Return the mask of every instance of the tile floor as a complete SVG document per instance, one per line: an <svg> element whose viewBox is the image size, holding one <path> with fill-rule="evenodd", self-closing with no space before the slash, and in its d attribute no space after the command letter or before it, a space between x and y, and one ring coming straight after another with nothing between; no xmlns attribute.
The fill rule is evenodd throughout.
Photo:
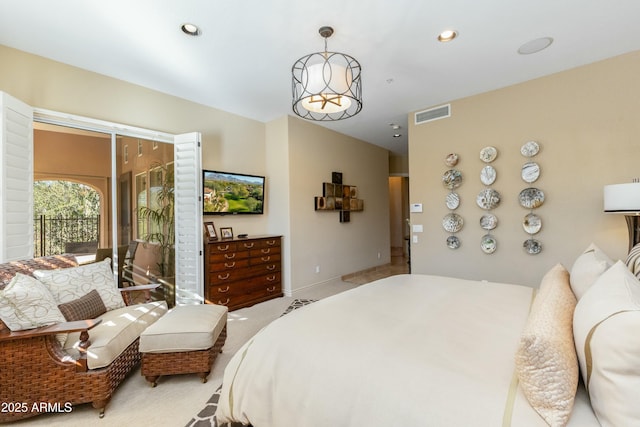
<svg viewBox="0 0 640 427"><path fill-rule="evenodd" d="M342 277L342 281L357 284L363 284L386 277L399 274L404 274L409 273L409 269L408 258L401 256L392 256L390 264L385 265L346 275Z"/></svg>

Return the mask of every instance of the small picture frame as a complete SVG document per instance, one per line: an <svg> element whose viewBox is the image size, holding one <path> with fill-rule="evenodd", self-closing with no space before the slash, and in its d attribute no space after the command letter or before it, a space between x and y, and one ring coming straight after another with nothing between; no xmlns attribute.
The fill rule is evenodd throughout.
<svg viewBox="0 0 640 427"><path fill-rule="evenodd" d="M220 230L221 238L224 239L232 239L233 237L233 232L231 227L221 227Z"/></svg>
<svg viewBox="0 0 640 427"><path fill-rule="evenodd" d="M205 222L204 225L205 231L205 235L209 241L213 240L217 240L218 238L215 227L213 222Z"/></svg>

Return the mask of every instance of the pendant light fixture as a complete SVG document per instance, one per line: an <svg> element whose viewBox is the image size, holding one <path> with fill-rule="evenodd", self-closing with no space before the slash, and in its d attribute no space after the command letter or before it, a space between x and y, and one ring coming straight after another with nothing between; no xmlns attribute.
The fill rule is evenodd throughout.
<svg viewBox="0 0 640 427"><path fill-rule="evenodd" d="M324 26L319 29L320 34L325 40L325 52L312 53L297 60L292 67L293 110L295 114L305 119L316 121L332 121L346 119L359 113L362 108L361 67L358 61L349 55L327 51L327 40L335 31L330 27Z"/></svg>

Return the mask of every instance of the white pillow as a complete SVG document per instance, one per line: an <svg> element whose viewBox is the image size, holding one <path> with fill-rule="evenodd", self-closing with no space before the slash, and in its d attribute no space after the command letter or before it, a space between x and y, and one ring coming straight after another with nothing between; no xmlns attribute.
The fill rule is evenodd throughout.
<svg viewBox="0 0 640 427"><path fill-rule="evenodd" d="M592 242L589 247L576 259L571 269L570 278L571 287L578 301L592 285L598 277L614 264L614 261L595 245Z"/></svg>
<svg viewBox="0 0 640 427"><path fill-rule="evenodd" d="M98 292L107 310L117 309L126 306L119 290L111 268L111 259L107 257L104 261L83 265L77 267L49 270L37 270L32 273L48 287L58 304L65 303L79 299L94 289Z"/></svg>
<svg viewBox="0 0 640 427"><path fill-rule="evenodd" d="M521 387L530 404L550 426L565 426L572 412L579 376L578 363L573 341L572 322L576 299L570 287L568 272L561 264L557 264L546 273L541 282L538 293L534 301L516 353L516 370Z"/></svg>
<svg viewBox="0 0 640 427"><path fill-rule="evenodd" d="M588 391L595 414L603 426L626 426L637 425L640 421L640 342L637 335L640 330L640 283L621 260L619 261L599 278L577 304L574 315L574 331L575 343L583 379Z"/></svg>
<svg viewBox="0 0 640 427"><path fill-rule="evenodd" d="M49 290L40 282L34 278L17 272L10 282L0 293L0 318L11 331L16 331L36 328L66 321Z"/></svg>

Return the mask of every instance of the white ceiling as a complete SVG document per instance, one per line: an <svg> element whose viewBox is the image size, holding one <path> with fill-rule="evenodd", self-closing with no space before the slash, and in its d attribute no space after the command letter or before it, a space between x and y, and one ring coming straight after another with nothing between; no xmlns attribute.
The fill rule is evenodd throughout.
<svg viewBox="0 0 640 427"><path fill-rule="evenodd" d="M448 0L439 2L424 0L33 0L1 0L0 5L0 44L15 48L264 122L291 113L291 67L298 57L324 50L324 42L317 29L330 24L336 32L328 41L328 49L353 55L362 65L363 110L353 118L321 125L384 147L399 155L407 152L407 113L640 49L640 0ZM532 55L519 55L516 50L526 42L549 35L555 42L547 49ZM436 37L443 29L456 29L460 36L451 43L438 43ZM199 25L203 34L196 38L181 33L180 26L187 21ZM402 138L393 138L390 123L401 124Z"/></svg>

